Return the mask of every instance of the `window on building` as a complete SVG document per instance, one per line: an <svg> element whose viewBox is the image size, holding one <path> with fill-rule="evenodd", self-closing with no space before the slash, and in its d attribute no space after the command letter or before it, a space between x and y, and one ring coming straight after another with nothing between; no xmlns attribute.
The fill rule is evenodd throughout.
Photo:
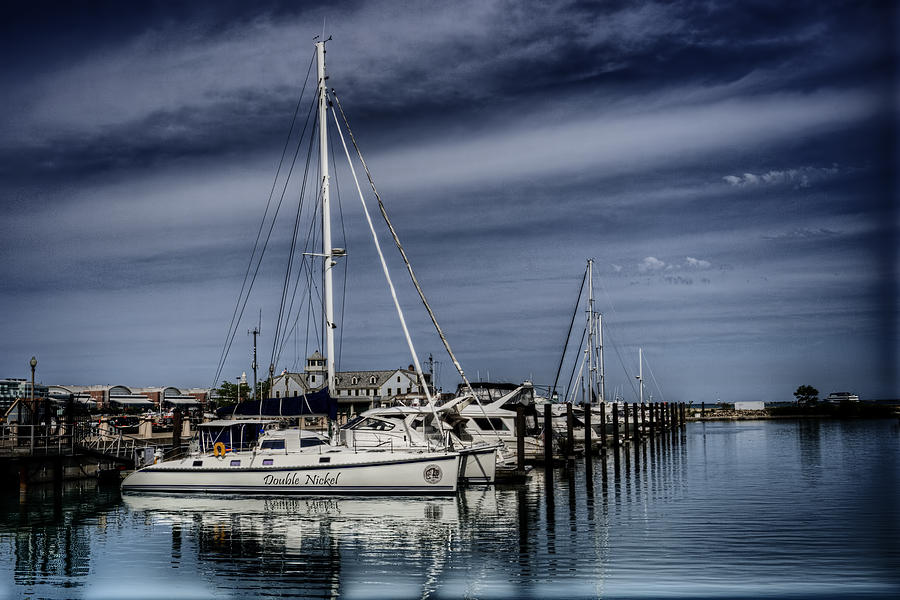
<svg viewBox="0 0 900 600"><path fill-rule="evenodd" d="M387 395L390 396L392 392L392 388L387 388Z"/></svg>
<svg viewBox="0 0 900 600"><path fill-rule="evenodd" d="M371 384L375 384L377 380L375 376L371 376L369 379L369 383Z"/></svg>
<svg viewBox="0 0 900 600"><path fill-rule="evenodd" d="M359 378L357 377L353 377L351 380L351 384L353 385L357 385L359 382Z"/></svg>
<svg viewBox="0 0 900 600"><path fill-rule="evenodd" d="M401 380L400 376L398 374L397 379L398 384Z"/></svg>
<svg viewBox="0 0 900 600"><path fill-rule="evenodd" d="M280 391L276 391L276 398L280 398Z"/></svg>

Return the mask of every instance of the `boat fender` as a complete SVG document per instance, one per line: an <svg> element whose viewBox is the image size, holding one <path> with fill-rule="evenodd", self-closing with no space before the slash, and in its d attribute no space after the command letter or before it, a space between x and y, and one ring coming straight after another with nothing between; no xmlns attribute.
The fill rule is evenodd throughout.
<svg viewBox="0 0 900 600"><path fill-rule="evenodd" d="M213 448L213 452L215 456L220 457L224 457L226 453L226 449L224 443L218 441Z"/></svg>

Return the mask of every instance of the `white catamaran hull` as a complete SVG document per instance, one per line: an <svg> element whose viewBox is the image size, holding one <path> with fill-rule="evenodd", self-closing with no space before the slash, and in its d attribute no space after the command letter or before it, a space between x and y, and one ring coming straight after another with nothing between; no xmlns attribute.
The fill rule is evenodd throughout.
<svg viewBox="0 0 900 600"><path fill-rule="evenodd" d="M372 452L355 453L341 449L322 452L296 455L247 452L230 453L222 457L191 457L167 461L138 470L126 477L121 488L127 492L177 492L324 495L359 494L434 495L455 493L457 489L457 476L460 466L460 454L453 452L387 452L376 460Z"/></svg>

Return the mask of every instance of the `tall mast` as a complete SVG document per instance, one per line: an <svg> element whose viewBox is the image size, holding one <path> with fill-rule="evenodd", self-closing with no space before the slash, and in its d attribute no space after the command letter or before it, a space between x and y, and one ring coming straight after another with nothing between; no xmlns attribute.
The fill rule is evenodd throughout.
<svg viewBox="0 0 900 600"><path fill-rule="evenodd" d="M258 400L257 389L257 337L260 333L259 325L257 326L249 332L253 335L253 358L252 362L253 378L253 390L252 394L253 400Z"/></svg>
<svg viewBox="0 0 900 600"><path fill-rule="evenodd" d="M642 348L639 347L639 375L638 375L640 395L640 403L643 404L644 402L644 382L642 372L642 362L643 364L642 355Z"/></svg>
<svg viewBox="0 0 900 600"><path fill-rule="evenodd" d="M605 403L605 377L604 354L602 318L602 314L598 314L596 323L598 338L598 350L599 356L598 360L599 364L600 384L600 401Z"/></svg>
<svg viewBox="0 0 900 600"><path fill-rule="evenodd" d="M330 394L335 394L334 336L333 297L333 285L332 270L335 265L332 254L330 212L327 121L327 108L325 66L325 40L315 43L317 56L319 141L321 174L322 221L322 243L324 286L324 323L326 347L327 385Z"/></svg>
<svg viewBox="0 0 900 600"><path fill-rule="evenodd" d="M592 404L594 391L595 375L593 360L594 336L594 321L593 298L592 275L592 267L593 259L587 259L588 279L588 291L589 289L587 328L588 326L588 387L589 391L588 400L588 405Z"/></svg>

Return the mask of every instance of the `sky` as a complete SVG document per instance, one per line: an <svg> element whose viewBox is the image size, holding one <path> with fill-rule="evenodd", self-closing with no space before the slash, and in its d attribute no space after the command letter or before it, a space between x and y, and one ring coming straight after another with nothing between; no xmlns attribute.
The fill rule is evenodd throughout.
<svg viewBox="0 0 900 600"><path fill-rule="evenodd" d="M645 381L655 400L694 402L791 399L798 385L813 385L822 393L851 390L866 399L898 397L898 46L899 11L891 2L523 2L480 0L445 3L379 2L53 2L5 3L1 12L0 201L2 207L0 376L30 378L29 358L38 357L37 380L49 384L204 387L251 372L252 326L260 324L260 365L270 363L294 209L284 207L242 318L221 371L218 363L314 48L314 37L325 31L329 76L422 286L469 378L553 385L587 259L594 258L595 307L603 314L607 393L634 399L639 347L643 349ZM348 248L346 287L339 324L341 370L393 369L411 362L350 181L340 183L341 242ZM438 384L452 390L460 379L435 336L383 227L380 234L420 358L434 355ZM275 371L302 369L307 352L323 347L313 331L298 326L279 354ZM571 351L558 382L566 387L577 354ZM574 326L575 345L586 320L581 306Z"/></svg>

